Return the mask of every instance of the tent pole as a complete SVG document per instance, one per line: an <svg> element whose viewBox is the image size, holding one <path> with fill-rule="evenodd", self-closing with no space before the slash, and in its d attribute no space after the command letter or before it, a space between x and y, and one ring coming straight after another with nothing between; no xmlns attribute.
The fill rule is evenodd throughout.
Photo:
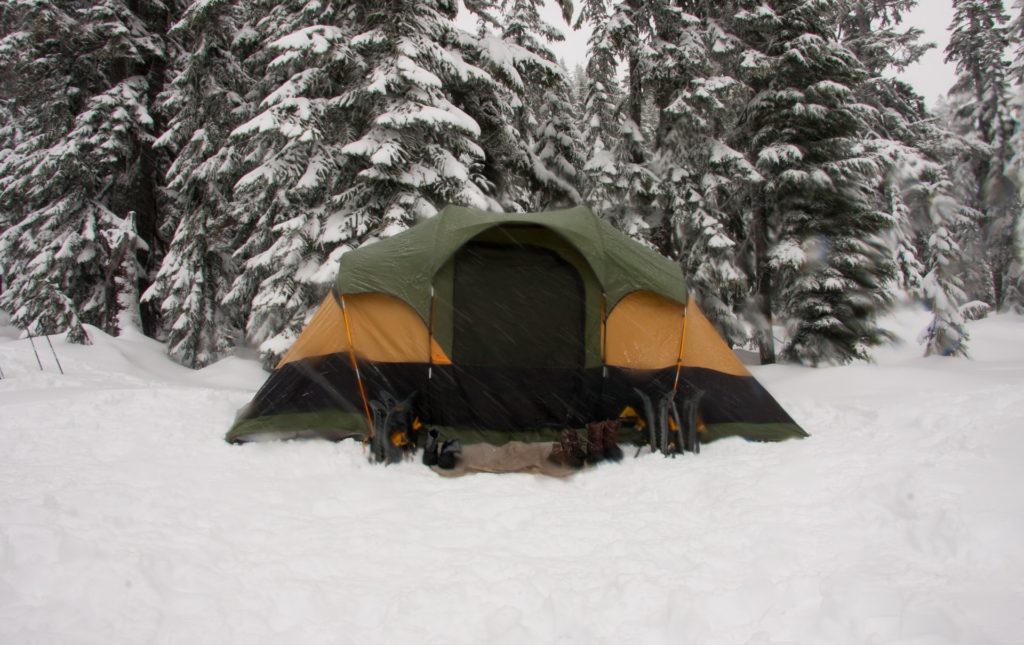
<svg viewBox="0 0 1024 645"><path fill-rule="evenodd" d="M61 364L53 346L50 340L49 335L46 335L46 339L53 355L61 375L65 375L64 374Z"/></svg>
<svg viewBox="0 0 1024 645"><path fill-rule="evenodd" d="M433 333L433 329L435 310L435 288L432 282L430 290L430 305L428 318L428 336L427 340L428 370L424 406L426 415L430 418L434 418L434 414L431 405L431 389L434 360L432 348L434 340Z"/></svg>
<svg viewBox="0 0 1024 645"><path fill-rule="evenodd" d="M34 342L33 337L30 330L26 326L26 332L30 340L40 371L43 371L43 367Z"/></svg>
<svg viewBox="0 0 1024 645"><path fill-rule="evenodd" d="M602 291L601 298L600 323L600 343L601 361L604 368L604 376L608 375L607 374L607 299L606 294Z"/></svg>
<svg viewBox="0 0 1024 645"><path fill-rule="evenodd" d="M685 348L685 344L689 305L689 297L687 303L684 307L683 320L679 350L677 356L677 366L675 378L673 386L673 394L678 390L678 386L680 379L681 370L683 359L683 353Z"/></svg>
<svg viewBox="0 0 1024 645"><path fill-rule="evenodd" d="M602 372L599 398L602 408L605 404L606 389L606 383L608 375L607 354L607 298L605 293L602 289L601 297L599 343L600 341L600 353Z"/></svg>
<svg viewBox="0 0 1024 645"><path fill-rule="evenodd" d="M375 432L365 388L363 383L355 354L355 349L352 337L350 321L344 297L342 294L340 300L349 348L349 354L353 368L357 377L357 382L363 405L367 423L370 432L369 436L372 438Z"/></svg>

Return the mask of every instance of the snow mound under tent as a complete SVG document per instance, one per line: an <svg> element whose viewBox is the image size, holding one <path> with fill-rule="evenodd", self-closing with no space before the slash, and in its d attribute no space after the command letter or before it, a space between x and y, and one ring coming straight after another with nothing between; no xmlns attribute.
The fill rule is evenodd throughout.
<svg viewBox="0 0 1024 645"><path fill-rule="evenodd" d="M972 360L924 358L912 340L927 318L910 310L891 319L889 327L911 342L879 352L877 364L824 369L778 366L754 368L754 374L812 436L805 440L763 445L730 438L707 446L702 455L668 459L654 454L603 464L565 481L529 475L482 475L450 480L412 462L385 468L368 464L359 444L315 441L229 445L222 439L237 410L267 376L254 361L230 358L197 372L170 363L162 345L131 331L115 339L90 328L93 346L71 346L52 337L66 374L61 377L43 338L35 340L45 371L40 371L28 340L0 325L0 523L0 643L160 643L580 643L853 644L1017 643L1024 632L1024 432L1024 316L997 316L970 324Z"/></svg>

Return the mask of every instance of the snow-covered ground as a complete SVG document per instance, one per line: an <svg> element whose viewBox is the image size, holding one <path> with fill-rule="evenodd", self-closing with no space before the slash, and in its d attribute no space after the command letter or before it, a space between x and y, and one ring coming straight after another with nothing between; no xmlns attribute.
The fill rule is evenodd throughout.
<svg viewBox="0 0 1024 645"><path fill-rule="evenodd" d="M196 373L169 362L159 344L133 333L114 339L92 330L93 347L75 347L53 339L66 373L60 376L43 338L36 341L46 371L39 370L29 342L0 326L0 533L0 643L516 643L911 644L1024 643L1024 317L1000 316L970 324L973 360L922 358L913 342L880 352L877 364L817 370L787 366L757 368L756 374L813 437L775 445L726 440L705 447L703 454L672 460L653 455L600 466L565 481L521 474L444 479L414 462L386 468L368 465L357 443L301 442L230 446L221 440L235 413L266 377L254 362L232 358ZM911 340L926 320L919 313L907 312L891 320L895 330Z"/></svg>

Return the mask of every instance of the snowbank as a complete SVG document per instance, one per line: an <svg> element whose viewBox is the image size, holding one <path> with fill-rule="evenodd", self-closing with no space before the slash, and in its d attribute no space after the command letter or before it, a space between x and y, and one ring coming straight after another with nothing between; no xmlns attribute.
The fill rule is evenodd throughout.
<svg viewBox="0 0 1024 645"><path fill-rule="evenodd" d="M448 480L412 463L384 468L367 465L359 445L304 442L230 446L221 440L235 413L266 376L253 361L232 358L195 373L167 361L161 345L135 334L113 339L92 328L90 348L54 342L67 375L59 376L45 341L36 341L45 370L40 372L28 341L0 328L0 333L0 504L0 642L23 643L527 643L702 643L763 645L789 643L1018 643L1024 630L1024 477L1017 467L1024 449L1020 430L1024 392L1024 317L1003 316L971 323L973 361L921 357L914 343L881 352L877 364L814 370L789 366L756 368L756 374L813 437L777 445L724 440L678 460L649 455L599 467L567 481L525 475L479 476ZM911 340L925 319L908 312L893 320L896 330Z"/></svg>

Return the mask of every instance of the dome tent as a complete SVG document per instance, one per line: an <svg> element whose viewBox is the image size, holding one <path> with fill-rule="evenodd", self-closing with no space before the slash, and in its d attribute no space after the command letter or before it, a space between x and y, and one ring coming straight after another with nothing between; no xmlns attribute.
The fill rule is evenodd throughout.
<svg viewBox="0 0 1024 645"><path fill-rule="evenodd" d="M317 436L333 440L370 437L374 432L371 410L382 400L411 398L412 416L463 443L551 442L564 428L581 429L589 422L617 417L626 406L644 411L644 395L655 401L699 392L700 441L735 435L753 440L777 440L807 436L730 350L688 294L679 266L612 228L585 207L543 213L497 214L450 205L437 215L400 234L344 254L335 284L294 344L227 434L228 442Z"/></svg>

